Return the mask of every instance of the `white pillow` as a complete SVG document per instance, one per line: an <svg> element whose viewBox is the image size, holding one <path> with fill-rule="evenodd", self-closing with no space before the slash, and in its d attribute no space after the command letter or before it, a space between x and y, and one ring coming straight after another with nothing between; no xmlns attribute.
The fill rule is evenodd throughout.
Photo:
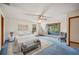
<svg viewBox="0 0 79 59"><path fill-rule="evenodd" d="M23 31L19 31L18 30L17 35L21 36L33 34L31 32Z"/></svg>

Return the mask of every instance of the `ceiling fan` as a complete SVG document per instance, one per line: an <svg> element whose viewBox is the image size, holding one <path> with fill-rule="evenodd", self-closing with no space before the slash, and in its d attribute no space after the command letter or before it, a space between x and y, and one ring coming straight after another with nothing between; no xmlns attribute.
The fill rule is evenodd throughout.
<svg viewBox="0 0 79 59"><path fill-rule="evenodd" d="M44 9L40 15L36 15L28 13L25 13L25 15L34 16L38 16L37 20L38 18L38 21L47 20L47 18L51 18L53 17L44 16L44 15L51 6L53 4L48 4Z"/></svg>

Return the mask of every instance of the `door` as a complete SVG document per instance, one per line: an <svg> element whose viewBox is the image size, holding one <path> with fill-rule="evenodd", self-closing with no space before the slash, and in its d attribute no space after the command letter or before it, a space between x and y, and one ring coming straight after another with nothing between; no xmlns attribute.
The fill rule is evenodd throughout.
<svg viewBox="0 0 79 59"><path fill-rule="evenodd" d="M70 41L69 39L70 43L70 46L73 47L78 47L79 49L79 17L77 16L78 17L74 17L70 18L70 26L69 24L70 28L69 31L70 31L69 35L70 33L70 39L69 37Z"/></svg>

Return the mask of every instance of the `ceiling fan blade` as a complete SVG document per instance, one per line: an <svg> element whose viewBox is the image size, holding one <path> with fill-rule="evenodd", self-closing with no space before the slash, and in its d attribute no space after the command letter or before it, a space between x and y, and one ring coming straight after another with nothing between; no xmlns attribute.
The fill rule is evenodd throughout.
<svg viewBox="0 0 79 59"><path fill-rule="evenodd" d="M43 16L46 12L51 6L53 4L48 4L44 9L40 15Z"/></svg>
<svg viewBox="0 0 79 59"><path fill-rule="evenodd" d="M30 16L41 16L39 15L31 14L29 13L25 13L25 15Z"/></svg>

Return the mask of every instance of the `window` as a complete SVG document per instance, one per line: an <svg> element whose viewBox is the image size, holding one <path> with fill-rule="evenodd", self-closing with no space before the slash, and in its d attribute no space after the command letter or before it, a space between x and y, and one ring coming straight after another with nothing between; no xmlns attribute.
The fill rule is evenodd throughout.
<svg viewBox="0 0 79 59"><path fill-rule="evenodd" d="M33 24L32 27L32 33L36 32L36 24Z"/></svg>
<svg viewBox="0 0 79 59"><path fill-rule="evenodd" d="M60 23L54 23L52 24L48 24L48 32L51 33L59 33L60 31Z"/></svg>

